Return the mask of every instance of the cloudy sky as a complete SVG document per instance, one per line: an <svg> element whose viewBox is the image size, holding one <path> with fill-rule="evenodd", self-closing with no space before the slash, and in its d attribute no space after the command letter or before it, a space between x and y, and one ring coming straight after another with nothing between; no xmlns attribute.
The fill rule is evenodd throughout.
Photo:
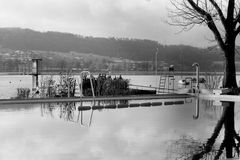
<svg viewBox="0 0 240 160"><path fill-rule="evenodd" d="M187 44L204 47L204 46L208 45L210 37L209 38L208 30L204 28L196 28L191 31L178 34L176 34L181 28L170 26L166 23L168 15L167 9L171 7L169 0L0 0L0 27L15 27L28 28L40 31L55 31L75 33L86 36L103 37L124 37L146 39L156 40L164 44Z"/></svg>

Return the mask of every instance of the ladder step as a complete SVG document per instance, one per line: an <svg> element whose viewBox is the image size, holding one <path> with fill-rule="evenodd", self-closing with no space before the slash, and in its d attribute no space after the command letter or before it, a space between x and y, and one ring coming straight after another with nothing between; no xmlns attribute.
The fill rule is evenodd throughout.
<svg viewBox="0 0 240 160"><path fill-rule="evenodd" d="M159 89L158 87L157 93L165 93L166 87L165 89L166 83L166 82L168 75L167 73L163 73L160 77L159 84Z"/></svg>

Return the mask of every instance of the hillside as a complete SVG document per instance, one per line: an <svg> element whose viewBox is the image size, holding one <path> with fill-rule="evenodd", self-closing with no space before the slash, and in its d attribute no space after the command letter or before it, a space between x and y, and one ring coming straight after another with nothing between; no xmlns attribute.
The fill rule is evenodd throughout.
<svg viewBox="0 0 240 160"><path fill-rule="evenodd" d="M101 56L106 57L114 57L126 61L126 59L134 61L146 61L154 63L155 60L156 48L158 48L158 56L159 66L164 65L174 64L178 70L192 70L191 66L194 61L200 63L202 71L209 70L210 65L213 70L220 70L221 66L219 62L222 60L222 56L220 55L218 50L213 51L216 53L211 53L206 49L180 45L162 45L155 41L149 40L118 38L85 37L68 33L52 32L40 32L28 29L12 28L0 28L0 44L2 49L8 48L6 49L25 51L36 51L40 55L37 57L41 57L41 54L54 53L54 59L64 64L67 56L69 61L65 64L72 62L70 60L72 56L70 53ZM110 63L111 59L107 58L103 58L106 60L98 63ZM46 60L51 61L51 59L48 59L46 55ZM154 69L153 65L150 69ZM55 54L60 53L62 54Z"/></svg>
<svg viewBox="0 0 240 160"><path fill-rule="evenodd" d="M152 60L149 58L149 54L154 53L158 44L156 41L147 40L125 39L109 38L105 38L83 37L83 36L66 33L52 32L39 32L28 29L10 28L0 28L0 43L3 48L7 48L17 50L39 50L44 51L67 52L74 51L80 53L91 53L104 56L120 57L135 60Z"/></svg>

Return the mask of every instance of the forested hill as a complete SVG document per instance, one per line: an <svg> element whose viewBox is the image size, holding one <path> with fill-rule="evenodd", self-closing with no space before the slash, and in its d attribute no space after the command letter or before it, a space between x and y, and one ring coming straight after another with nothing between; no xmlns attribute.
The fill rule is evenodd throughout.
<svg viewBox="0 0 240 160"><path fill-rule="evenodd" d="M74 51L80 53L90 53L105 56L116 57L133 60L146 60L151 61L155 58L156 48L158 48L158 58L163 61L172 62L170 61L177 62L184 61L184 63L196 61L204 61L219 60L221 56L217 54L210 54L206 52L206 50L198 48L187 46L174 46L160 45L157 41L147 40L134 39L118 38L107 38L85 37L78 35L71 34L67 33L53 32L40 32L28 29L12 28L0 28L0 44L2 48L7 48L15 50L29 50L52 51L69 53L70 51Z"/></svg>
<svg viewBox="0 0 240 160"><path fill-rule="evenodd" d="M54 32L39 32L28 29L10 28L0 28L0 44L3 48L7 48L17 50L38 50L45 51L68 52L73 51L81 53L89 53L106 56L127 58L134 60L150 60L149 54L155 53L158 43L154 41L146 40L124 39L109 38L105 38L83 37L83 36L66 33Z"/></svg>

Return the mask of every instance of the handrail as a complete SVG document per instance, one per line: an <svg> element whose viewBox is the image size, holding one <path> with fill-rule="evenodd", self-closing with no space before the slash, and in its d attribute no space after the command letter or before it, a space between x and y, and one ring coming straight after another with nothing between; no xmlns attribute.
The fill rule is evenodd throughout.
<svg viewBox="0 0 240 160"><path fill-rule="evenodd" d="M95 98L94 88L93 85L92 74L88 71L82 71L80 74L81 81L80 92L80 97L83 97L83 75L86 74L84 75L88 74L90 77L90 81L91 87L93 98Z"/></svg>
<svg viewBox="0 0 240 160"><path fill-rule="evenodd" d="M129 84L129 86L142 87L154 89L163 89L158 87L147 86L139 85ZM176 89L168 89L170 90L177 91Z"/></svg>
<svg viewBox="0 0 240 160"><path fill-rule="evenodd" d="M82 71L80 74L81 82L80 92L80 96L81 104L80 102L81 106L80 104L81 107L83 102L82 100L83 94L83 75L84 75L88 74L90 77L90 83L92 92L93 100L92 98L93 102L93 106L95 106L95 95L93 83L92 74L88 71ZM92 109L91 115L89 121L89 123L88 124L84 124L83 121L83 111L80 112L79 110L78 118L79 120L79 115L81 112L81 125L86 127L90 127L92 122L93 115L93 111Z"/></svg>

